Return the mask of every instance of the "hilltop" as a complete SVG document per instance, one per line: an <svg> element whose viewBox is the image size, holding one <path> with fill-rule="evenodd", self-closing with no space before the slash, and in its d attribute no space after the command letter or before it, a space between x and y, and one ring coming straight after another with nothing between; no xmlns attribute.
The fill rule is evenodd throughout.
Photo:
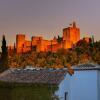
<svg viewBox="0 0 100 100"><path fill-rule="evenodd" d="M33 51L29 52L17 55L18 54L15 54L11 56L9 56L9 66L12 67L18 67L23 68L30 65L30 66L37 67L41 67L45 68L44 67L48 68L49 67L58 68L62 68L68 66L66 67L70 66L69 67L73 65L76 65L82 63L92 62L100 64L100 41L99 41L92 43L93 42L88 43L84 40L79 41L76 45L76 46L71 49L60 49L56 52L55 53L53 52L38 52L40 53Z"/></svg>

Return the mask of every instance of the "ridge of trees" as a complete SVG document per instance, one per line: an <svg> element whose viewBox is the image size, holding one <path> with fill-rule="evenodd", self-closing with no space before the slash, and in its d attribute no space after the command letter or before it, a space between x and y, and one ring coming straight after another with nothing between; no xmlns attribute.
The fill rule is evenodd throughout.
<svg viewBox="0 0 100 100"><path fill-rule="evenodd" d="M50 68L48 67L58 68L62 68L68 66L76 65L82 63L91 63L91 62L100 64L100 41L92 42L88 43L84 40L80 40L72 49L66 49L68 50L62 49L58 50L56 53L48 52L46 53L42 52L38 53L34 51L29 52L24 54L19 55L15 54L14 55L9 57L9 66L14 67L20 67L24 68L26 66L30 66L28 65L36 67L41 67L45 68L43 67Z"/></svg>

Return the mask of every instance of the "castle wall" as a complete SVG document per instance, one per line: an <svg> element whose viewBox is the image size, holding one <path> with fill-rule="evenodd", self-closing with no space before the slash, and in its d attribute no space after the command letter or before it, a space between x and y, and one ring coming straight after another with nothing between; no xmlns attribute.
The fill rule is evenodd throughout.
<svg viewBox="0 0 100 100"><path fill-rule="evenodd" d="M50 45L51 45L51 41L49 40L40 40L39 42L38 40L37 51L38 52L47 52L48 50L47 46Z"/></svg>
<svg viewBox="0 0 100 100"><path fill-rule="evenodd" d="M63 30L63 41L66 40L68 40L69 42L70 38L70 28L69 27L64 29Z"/></svg>
<svg viewBox="0 0 100 100"><path fill-rule="evenodd" d="M72 43L74 44L79 41L80 38L78 37L80 37L79 30L78 28L70 28L70 41L74 42Z"/></svg>
<svg viewBox="0 0 100 100"><path fill-rule="evenodd" d="M23 34L18 34L16 37L16 45L17 53L21 53L22 51L22 46L24 45L25 39L25 35Z"/></svg>
<svg viewBox="0 0 100 100"><path fill-rule="evenodd" d="M61 44L57 43L59 44L48 45L48 47L47 45L48 51L54 52L58 52L57 51L62 48L62 44L60 43Z"/></svg>
<svg viewBox="0 0 100 100"><path fill-rule="evenodd" d="M32 37L31 41L32 45L33 46L37 46L40 42L42 39L42 37Z"/></svg>
<svg viewBox="0 0 100 100"><path fill-rule="evenodd" d="M60 43L58 42L56 37L53 38L55 39L49 40L45 40L40 36L34 36L30 39L32 40L30 41L25 40L25 35L21 34L18 34L16 37L16 47L17 53L23 53L33 50L34 46L36 48L34 49L38 52L46 52L51 51L52 48L52 52L55 52L59 49L63 48L65 49L72 48L73 44L74 44L80 40L80 29L76 27L76 26L75 22L74 22L72 27L70 27L63 29L63 41L62 39Z"/></svg>
<svg viewBox="0 0 100 100"><path fill-rule="evenodd" d="M21 48L23 49L22 52L24 53L30 51L31 51L31 41L25 41L24 44L25 45Z"/></svg>
<svg viewBox="0 0 100 100"><path fill-rule="evenodd" d="M70 27L63 29L63 41L68 41L68 43L67 44L70 45L69 41L71 41L74 44L77 43L80 40L80 29L76 27L76 24L74 22L72 27ZM69 43L69 44L68 43Z"/></svg>
<svg viewBox="0 0 100 100"><path fill-rule="evenodd" d="M63 43L63 47L64 49L68 49L73 47L73 42L71 41L64 40Z"/></svg>

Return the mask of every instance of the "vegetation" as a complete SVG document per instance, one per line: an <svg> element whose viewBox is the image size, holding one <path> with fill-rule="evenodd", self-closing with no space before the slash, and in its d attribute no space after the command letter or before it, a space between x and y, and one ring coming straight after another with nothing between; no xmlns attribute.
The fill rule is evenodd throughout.
<svg viewBox="0 0 100 100"><path fill-rule="evenodd" d="M50 85L44 84L28 84L14 83L10 83L0 82L0 100L55 100L53 95L56 90L58 89L56 85L52 85L52 87L48 86ZM57 98L56 100L58 100Z"/></svg>
<svg viewBox="0 0 100 100"><path fill-rule="evenodd" d="M0 62L0 72L6 70L8 67L8 53L6 43L5 36L3 34L2 44L2 48L1 46L2 50Z"/></svg>
<svg viewBox="0 0 100 100"><path fill-rule="evenodd" d="M10 56L9 63L10 61L10 66L15 67L20 67L24 68L25 66L29 65L37 67L46 67L46 68L50 67L54 67L54 68L58 67L60 68L68 66L76 65L81 63L85 63L92 62L100 64L100 41L87 43L85 40L81 40L71 49L66 50L62 49L58 50L56 53L48 52L46 53L42 52L38 53L34 52L35 51L30 52L20 55L16 55Z"/></svg>

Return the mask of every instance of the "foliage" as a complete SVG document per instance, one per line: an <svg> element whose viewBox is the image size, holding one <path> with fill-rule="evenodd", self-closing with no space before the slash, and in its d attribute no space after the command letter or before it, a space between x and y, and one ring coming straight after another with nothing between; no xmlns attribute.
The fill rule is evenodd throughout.
<svg viewBox="0 0 100 100"><path fill-rule="evenodd" d="M59 68L65 67L70 65L70 66L79 64L80 63L94 62L100 64L100 41L92 43L93 42L87 43L88 42L81 40L83 41L79 41L72 49L66 49L68 50L62 49L59 50L55 53L49 52L42 52L38 53L33 51L25 54L19 55L15 55L11 57L9 61L10 61L10 66L17 67L22 67L22 68L28 65L34 66L37 67L44 67L42 68L46 67L49 68L47 67L52 67L56 68L57 67L61 67Z"/></svg>
<svg viewBox="0 0 100 100"><path fill-rule="evenodd" d="M0 82L0 100L53 100L52 95L53 93L54 95L54 92L58 89L56 85L52 85L52 91L49 85L45 84L27 84L23 83L25 84L19 83L10 83Z"/></svg>
<svg viewBox="0 0 100 100"><path fill-rule="evenodd" d="M3 71L7 69L8 67L8 52L6 44L5 36L3 34L2 43L1 50L2 48L2 50L0 62L0 71Z"/></svg>

